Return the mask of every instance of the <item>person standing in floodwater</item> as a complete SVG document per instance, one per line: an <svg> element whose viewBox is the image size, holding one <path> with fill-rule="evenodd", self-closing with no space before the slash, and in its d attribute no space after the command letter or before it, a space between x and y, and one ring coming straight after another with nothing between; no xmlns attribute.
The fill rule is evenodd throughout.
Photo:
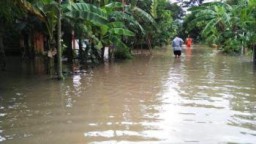
<svg viewBox="0 0 256 144"><path fill-rule="evenodd" d="M189 49L191 47L192 43L192 39L188 34L188 37L186 39L186 45Z"/></svg>
<svg viewBox="0 0 256 144"><path fill-rule="evenodd" d="M175 58L179 58L181 56L182 46L182 44L185 42L179 37L177 36L173 39L172 44L173 52L175 56Z"/></svg>

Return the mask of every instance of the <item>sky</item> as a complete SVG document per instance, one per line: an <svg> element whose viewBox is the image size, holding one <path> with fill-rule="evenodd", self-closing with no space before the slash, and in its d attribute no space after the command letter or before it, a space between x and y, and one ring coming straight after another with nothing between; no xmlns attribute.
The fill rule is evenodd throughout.
<svg viewBox="0 0 256 144"><path fill-rule="evenodd" d="M189 0L168 0L173 3L178 2L187 1ZM209 2L218 1L220 0L204 0L204 3Z"/></svg>
<svg viewBox="0 0 256 144"><path fill-rule="evenodd" d="M181 1L183 0L169 0L172 2L176 2ZM206 2L210 2L215 1L217 0L203 0ZM184 0L182 1L187 1L185 0Z"/></svg>
<svg viewBox="0 0 256 144"><path fill-rule="evenodd" d="M172 3L178 3L179 6L181 3L182 2L186 2L187 1L188 2L190 0L168 0ZM195 2L190 4L190 6L198 6L199 4L196 0ZM217 1L221 1L219 0L204 0L203 4L204 3ZM188 8L182 8L186 11L187 11Z"/></svg>
<svg viewBox="0 0 256 144"><path fill-rule="evenodd" d="M179 6L181 3L181 2L185 2L190 0L168 0L172 3L176 3L177 2ZM204 3L217 1L221 1L219 0L204 0L203 4ZM198 1L195 2L189 5L192 6L196 6L200 5L196 2ZM186 14L189 14L188 10L187 12L188 7L185 8L185 6L183 9Z"/></svg>

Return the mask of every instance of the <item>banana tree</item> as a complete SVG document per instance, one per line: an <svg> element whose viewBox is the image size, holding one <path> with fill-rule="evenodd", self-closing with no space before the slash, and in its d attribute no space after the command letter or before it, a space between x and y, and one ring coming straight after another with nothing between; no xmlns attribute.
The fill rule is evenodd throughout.
<svg viewBox="0 0 256 144"><path fill-rule="evenodd" d="M154 19L149 13L137 6L138 1L137 0L134 0L130 1L122 1L121 9L120 7L119 10L112 12L112 14L110 16L113 21L124 21L125 26L130 30L135 33L135 37L130 37L125 38L126 43L131 47L132 47L135 45L137 45L138 41L143 39L143 41L145 40L149 40L148 42L150 41L148 31L144 31L147 26L151 26L151 27L155 25L155 21ZM149 47L151 47L150 43L148 43L148 48Z"/></svg>
<svg viewBox="0 0 256 144"><path fill-rule="evenodd" d="M60 8L61 4L61 0L58 0L58 6L57 21L57 50L58 54L57 52L58 56L58 72L57 70L58 75L58 79L63 79L64 77L63 78L62 65L62 55L61 40L62 35L61 32L62 34L61 29L61 19L62 15L61 17L62 13L61 15L62 12Z"/></svg>
<svg viewBox="0 0 256 144"><path fill-rule="evenodd" d="M233 20L234 22L234 18L232 14L233 10L234 10L233 7L225 3L217 2L213 3L209 3L203 4L199 7L195 7L191 8L192 14L190 15L194 15L194 19L190 22L190 29L192 29L199 24L201 24L202 29L201 34L206 40L207 42L212 43L216 43L224 46L223 48L225 48L224 38L226 40L233 36L234 34L233 29L234 25ZM225 50L229 50L228 48Z"/></svg>
<svg viewBox="0 0 256 144"><path fill-rule="evenodd" d="M122 11L123 10L125 6L123 3L118 2L114 2L108 4L101 8L107 11L108 17L110 22L106 25L102 25L100 28L101 30L99 34L100 35L100 39L102 43L104 49L104 46L109 46L111 45L115 47L115 49L116 57L123 58L127 58L131 57L129 50L125 41L124 40L128 37L135 37L135 33L138 29L141 33L144 33L144 30L139 23L135 20L133 16L127 14Z"/></svg>
<svg viewBox="0 0 256 144"><path fill-rule="evenodd" d="M138 30L142 32L143 34L144 30L141 26L134 18L134 17L123 12L124 7L123 3L117 2L113 2L105 5L101 7L106 13L109 21L108 23L104 25L100 25L97 29L100 31L94 31L94 32L98 39L98 43L97 47L99 48L103 48L102 50L104 53L105 49L104 51L105 46L110 47L112 47L108 50L113 50L112 48L115 47L114 51L116 55L116 57L121 58L127 58L131 57L131 54L127 45L123 40L128 37L132 37L136 35L135 34L134 31ZM133 28L129 27L133 25Z"/></svg>
<svg viewBox="0 0 256 144"><path fill-rule="evenodd" d="M242 12L241 16L243 27L243 28L247 30L246 37L246 41L247 45L251 47L253 50L253 60L255 64L256 62L256 40L255 42L256 36L256 8L256 1L254 0L248 0L246 3L246 5L243 10L243 14Z"/></svg>
<svg viewBox="0 0 256 144"><path fill-rule="evenodd" d="M207 3L202 5L198 7L191 8L192 12L192 15L195 15L195 17L190 23L190 28L193 28L199 24L204 24L201 33L202 35L207 41L217 43L223 46L222 49L223 50L230 53L231 52L239 53L243 47L248 45L249 40L252 36L252 31L255 31L255 24L254 9L255 5L253 0L246 1L240 1L240 3L235 4L231 5L227 3L218 2L212 3Z"/></svg>
<svg viewBox="0 0 256 144"><path fill-rule="evenodd" d="M42 21L46 28L47 33L49 41L47 41L47 54L49 61L48 66L48 70L51 76L53 76L54 72L54 58L57 53L59 57L61 57L61 53L59 41L60 41L60 36L58 36L58 32L57 35L57 39L54 34L54 33L59 31L57 30L60 30L57 24L58 24L60 19L61 19L60 14L60 4L57 2L53 0L40 0L42 1L37 1L33 3L33 6L38 9L43 16L44 17L44 21ZM61 58L58 58L58 68L57 72L58 74L58 78L61 79L63 78L62 71L62 63Z"/></svg>
<svg viewBox="0 0 256 144"><path fill-rule="evenodd" d="M129 51L127 46L122 41L123 37L134 36L134 33L129 30L126 28L125 27L123 23L119 22L112 22L108 24L107 25L101 26L100 39L103 49L103 53L105 50L105 46L110 47L112 48L108 50L110 50L114 48L115 52L118 52L127 51L123 54L125 54L123 58L128 58L130 57L128 51ZM108 53L110 53L109 51Z"/></svg>
<svg viewBox="0 0 256 144"><path fill-rule="evenodd" d="M126 36L133 36L134 34L128 28L123 21L124 19L127 23L127 21L143 30L142 28L136 20L132 17L120 11L123 7L122 3L116 2L112 2L114 3L109 3L100 8L100 9L102 11L98 11L99 14L89 21L88 20L88 15L85 13L81 13L81 11L86 11L84 10L89 9L94 10L99 9L93 5L88 4L84 3L76 3L76 6L73 6L67 7L65 14L68 19L71 19L75 17L79 17L85 28L87 32L86 31L87 38L89 38L91 43L94 44L90 47L93 48L97 48L98 50L94 49L93 50L94 52L99 50L104 47L105 46L114 45L118 48L126 48L127 50L127 46L122 42L122 38ZM78 8L80 12L78 13L77 13Z"/></svg>
<svg viewBox="0 0 256 144"><path fill-rule="evenodd" d="M56 30L56 28L58 28L59 34L60 35L60 25L57 26L57 23L60 22L60 19L68 19L88 21L95 24L101 24L107 22L107 20L104 16L104 13L98 8L92 5L91 5L84 3L79 3L67 2L61 5L58 3L52 0L41 0L43 1L38 1L33 5L44 15L45 21L45 25L47 29L50 41L49 46L50 44L50 53L49 51L48 55L50 58L51 63L50 66L53 67L53 57L56 53L55 46L56 48L56 43L58 43L58 45L57 45L59 48L57 52L59 58L60 64L58 64L58 67L61 68L61 54L62 50L60 48L60 36L58 37L59 38L56 42L55 38L54 33ZM61 70L58 70L58 74L62 73ZM60 18L60 13L62 13L62 15Z"/></svg>
<svg viewBox="0 0 256 144"><path fill-rule="evenodd" d="M95 40L97 43L98 39L95 35L94 28L96 26L104 25L108 23L108 21L106 13L102 10L94 5L82 2L78 2L80 3L71 3L64 5L63 6L63 15L66 22L70 24L76 35L80 40L85 38L89 38L91 43L90 42L90 47L88 46L86 50L87 51L89 52L88 48L91 48L90 52L93 52L97 58L100 57L95 48L94 50ZM82 57L81 44L79 44L79 52L80 58L84 59L85 55L83 56ZM90 54L91 56L94 54ZM86 60L82 60L80 61L84 61Z"/></svg>
<svg viewBox="0 0 256 144"><path fill-rule="evenodd" d="M161 6L162 2L166 4L167 4L167 1L156 0L141 2L143 1L133 0L132 0L130 4L126 6L125 11L125 13L127 13L133 16L135 20L137 20L139 24L143 27L144 31L144 33L138 33L136 34L135 45L146 44L151 51L152 47L152 42L154 45L154 35L158 33L159 31L157 24L158 23L159 25L159 21L156 20L160 20L159 13L158 9L162 7Z"/></svg>

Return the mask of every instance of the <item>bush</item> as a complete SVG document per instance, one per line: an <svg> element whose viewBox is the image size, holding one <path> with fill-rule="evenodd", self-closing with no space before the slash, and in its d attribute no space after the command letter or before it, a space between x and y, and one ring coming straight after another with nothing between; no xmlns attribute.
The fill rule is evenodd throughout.
<svg viewBox="0 0 256 144"><path fill-rule="evenodd" d="M118 59L128 59L132 58L132 54L130 52L128 48L117 48L114 53L115 58Z"/></svg>

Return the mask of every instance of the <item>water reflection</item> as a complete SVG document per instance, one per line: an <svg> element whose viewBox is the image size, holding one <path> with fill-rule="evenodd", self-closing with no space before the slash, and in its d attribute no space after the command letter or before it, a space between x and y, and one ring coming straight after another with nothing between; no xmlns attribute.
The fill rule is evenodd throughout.
<svg viewBox="0 0 256 144"><path fill-rule="evenodd" d="M247 110L240 107L234 110L234 106L246 106L239 104L240 102L251 103L250 106L255 104L251 99L246 101L245 98L253 98L254 87L246 87L245 84L241 88L241 80L236 80L244 77L238 76L230 77L231 71L230 65L234 64L229 63L227 64L220 59L226 57L218 57L218 63L214 62L216 59L208 60L202 65L189 65L186 63L175 64L169 71L169 78L166 82L165 86L166 88L161 95L163 98L163 107L166 107L162 116L166 122L165 131L171 135L167 141L171 141L175 143L194 142L206 143L210 141L215 141L217 138L221 142L253 143L255 139L245 134L255 135L255 109L246 113ZM245 117L238 114L242 110L242 114L249 114L250 116ZM213 135L206 135L204 131L211 132L212 130ZM240 98L237 100L233 101L234 98ZM222 132L217 130L222 129ZM218 131L218 134L213 132ZM171 131L170 127L174 129ZM201 58L202 61L206 60ZM215 70L218 70L216 74Z"/></svg>
<svg viewBox="0 0 256 144"><path fill-rule="evenodd" d="M187 61L191 61L190 60L192 56L192 48L190 47L186 47L185 52L185 56Z"/></svg>
<svg viewBox="0 0 256 144"><path fill-rule="evenodd" d="M0 82L0 142L9 144L50 143L59 144L84 143L154 143L254 143L256 136L256 100L255 96L256 78L250 64L246 61L237 61L237 57L232 57L220 55L206 48L194 45L192 49L185 49L184 53L180 59L174 58L170 49L159 50L150 56L138 56L131 60L104 64L82 73L76 73L67 78L62 82L50 80L46 77L30 76L24 73L20 76L5 73L0 76L6 83Z"/></svg>

